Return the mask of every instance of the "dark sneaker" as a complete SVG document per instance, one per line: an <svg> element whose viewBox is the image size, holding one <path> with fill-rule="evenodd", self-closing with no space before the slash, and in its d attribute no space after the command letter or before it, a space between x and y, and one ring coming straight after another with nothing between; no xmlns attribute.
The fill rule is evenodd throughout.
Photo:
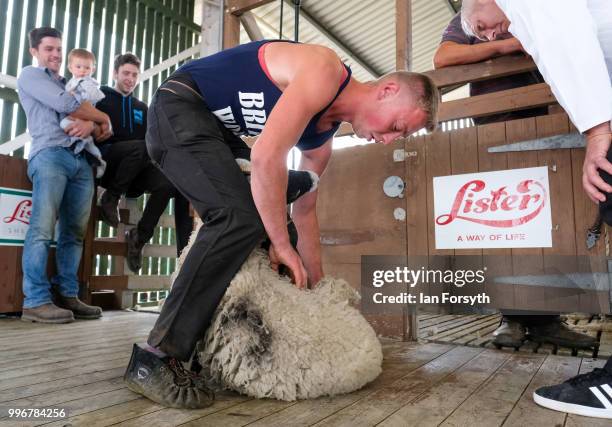
<svg viewBox="0 0 612 427"><path fill-rule="evenodd" d="M111 193L109 190L105 190L102 195L100 199L99 213L100 219L110 226L115 228L118 227L119 221L119 216L118 205L120 197L116 195Z"/></svg>
<svg viewBox="0 0 612 427"><path fill-rule="evenodd" d="M516 349L522 345L526 338L526 331L524 326L517 322L502 318L500 325L493 333L494 339L493 343L497 348L506 347L513 347Z"/></svg>
<svg viewBox="0 0 612 427"><path fill-rule="evenodd" d="M311 171L306 171L288 170L288 184L286 196L287 196L287 205L295 202L298 198L307 193L316 190L318 186L319 178L317 174Z"/></svg>
<svg viewBox="0 0 612 427"><path fill-rule="evenodd" d="M558 385L542 387L536 390L533 395L534 401L539 405L549 409L590 417L612 419L612 358L610 358L603 369L597 368L588 373L576 376Z"/></svg>
<svg viewBox="0 0 612 427"><path fill-rule="evenodd" d="M528 338L534 341L542 343L547 343L559 346L574 348L590 349L599 344L597 339L588 335L574 331L559 319L545 324L528 327Z"/></svg>
<svg viewBox="0 0 612 427"><path fill-rule="evenodd" d="M73 313L69 310L58 307L54 303L49 303L33 308L24 308L22 312L21 320L25 321L43 323L50 323L54 324L61 323L69 323L74 321Z"/></svg>
<svg viewBox="0 0 612 427"><path fill-rule="evenodd" d="M136 273L141 269L142 265L142 250L145 244L145 243L140 242L137 229L136 227L126 232L127 254L126 260L130 270Z"/></svg>
<svg viewBox="0 0 612 427"><path fill-rule="evenodd" d="M204 408L210 406L214 403L214 393L206 386L203 378L191 371L186 370L178 360L169 357L161 359L156 355L134 344L133 351L124 379L129 389L144 396L153 401L167 407L193 409Z"/></svg>
<svg viewBox="0 0 612 427"><path fill-rule="evenodd" d="M56 299L56 304L61 308L69 310L73 313L75 318L82 319L99 319L102 315L102 309L97 306L91 306L86 304L81 301L76 297L65 297L57 294Z"/></svg>

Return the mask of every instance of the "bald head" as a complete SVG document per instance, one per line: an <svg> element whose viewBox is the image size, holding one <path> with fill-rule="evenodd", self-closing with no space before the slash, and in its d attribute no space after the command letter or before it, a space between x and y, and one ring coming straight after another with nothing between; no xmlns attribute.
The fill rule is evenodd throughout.
<svg viewBox="0 0 612 427"><path fill-rule="evenodd" d="M463 31L469 36L484 40L492 41L497 39L501 35L507 34L510 23L504 13L498 6L494 0L463 0L461 12L461 23Z"/></svg>

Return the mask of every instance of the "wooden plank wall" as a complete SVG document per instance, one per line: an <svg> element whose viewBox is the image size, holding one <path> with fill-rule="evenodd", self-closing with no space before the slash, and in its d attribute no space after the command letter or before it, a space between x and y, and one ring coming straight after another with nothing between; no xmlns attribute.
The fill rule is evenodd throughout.
<svg viewBox="0 0 612 427"><path fill-rule="evenodd" d="M360 284L360 255L406 255L412 269L427 265L430 269L477 269L487 265L487 275L555 274L584 271L607 272L604 236L593 250L587 251L585 243L586 231L595 221L597 210L582 191L581 174L584 149L551 150L505 153L488 153L488 147L574 131L565 113L511 121L410 138L389 146L367 145L335 151L327 173L320 183L319 213L326 273L345 277L357 288ZM549 166L553 232L553 248L537 249L435 250L432 177L439 176L529 167ZM491 286L486 287L504 307L530 309L546 306L562 307L569 311L599 312L608 310L608 296L590 292L581 294L572 289L536 287L520 285ZM406 336L406 317L392 316L384 322L374 319L372 323L382 335L401 337ZM406 184L405 198L393 199L383 195L382 184L386 176L403 174ZM404 162L392 162L393 149L403 148L409 154ZM394 220L393 209L402 206L408 214L404 223Z"/></svg>
<svg viewBox="0 0 612 427"><path fill-rule="evenodd" d="M21 310L23 295L21 289L22 278L21 263L23 248L22 246L0 246L0 313L7 312L15 312ZM27 164L25 160L19 158L0 155L0 186L5 187L19 189L31 190L32 186L27 176Z"/></svg>
<svg viewBox="0 0 612 427"><path fill-rule="evenodd" d="M22 262L23 246L0 246L0 313L16 312L21 311L23 301L22 284L23 277ZM32 191L32 185L27 176L27 160L15 157L0 155L0 186L4 187ZM93 257L91 251L91 245L85 245L81 264L77 273L79 281L83 284L87 283L91 274ZM49 276L56 274L54 256L55 249L51 247L47 268ZM85 301L88 297L82 288L80 298ZM90 220L87 229L93 229L94 221Z"/></svg>
<svg viewBox="0 0 612 427"><path fill-rule="evenodd" d="M382 188L385 178L392 175L403 177L405 173L405 163L393 161L393 149L403 148L403 142L386 146L370 145L335 151L323 180L324 185L319 195L318 210L323 246L324 271L329 274L347 279L352 286L359 289L360 281L361 255L385 255L406 256L406 223L394 219L393 210L398 207L406 208L404 199L390 198L384 195ZM383 335L401 337L404 333L405 313L384 315L368 316L370 320Z"/></svg>

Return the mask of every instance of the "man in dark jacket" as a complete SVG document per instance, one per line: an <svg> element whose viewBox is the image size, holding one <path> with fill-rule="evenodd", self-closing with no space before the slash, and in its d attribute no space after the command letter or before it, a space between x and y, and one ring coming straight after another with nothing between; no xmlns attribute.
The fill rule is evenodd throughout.
<svg viewBox="0 0 612 427"><path fill-rule="evenodd" d="M151 193L142 216L136 227L125 234L128 247L127 263L130 269L135 272L141 268L142 249L147 241L153 236L154 230L170 199L175 197L175 218L178 254L186 246L193 226L192 219L189 214L189 203L151 162L147 153L145 138L147 123L147 105L132 96L140 74L140 59L131 52L115 57L114 68L115 87L101 87L106 97L95 106L110 117L114 132L114 136L98 145L107 164L107 169L99 184L106 189L100 200L100 216L110 226L117 227L119 222L118 203L121 196L137 197L145 193Z"/></svg>

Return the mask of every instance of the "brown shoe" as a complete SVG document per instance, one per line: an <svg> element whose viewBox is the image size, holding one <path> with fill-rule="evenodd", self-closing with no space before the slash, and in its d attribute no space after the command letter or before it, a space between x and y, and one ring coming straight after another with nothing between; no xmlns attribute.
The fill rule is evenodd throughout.
<svg viewBox="0 0 612 427"><path fill-rule="evenodd" d="M84 319L99 319L102 315L102 310L100 307L87 305L81 301L76 297L66 297L58 295L56 299L56 302L59 307L69 310L73 313L75 318Z"/></svg>
<svg viewBox="0 0 612 427"><path fill-rule="evenodd" d="M21 320L30 322L47 323L57 324L58 323L69 323L74 321L74 317L71 311L59 307L52 303L48 303L34 308L24 308L22 312Z"/></svg>

